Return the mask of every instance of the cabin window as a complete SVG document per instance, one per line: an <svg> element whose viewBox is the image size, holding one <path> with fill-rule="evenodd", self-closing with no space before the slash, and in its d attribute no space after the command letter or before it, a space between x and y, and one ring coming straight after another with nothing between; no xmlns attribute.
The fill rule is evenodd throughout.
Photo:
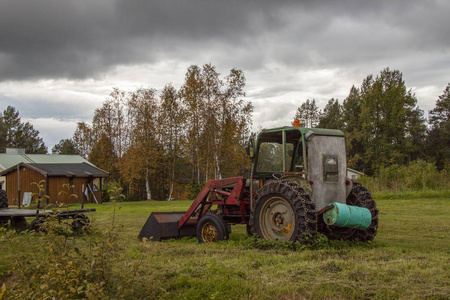
<svg viewBox="0 0 450 300"><path fill-rule="evenodd" d="M339 182L338 169L338 157L334 155L323 155L323 178L324 182Z"/></svg>
<svg viewBox="0 0 450 300"><path fill-rule="evenodd" d="M260 144L258 156L257 171L260 172L283 172L283 145L280 143L268 142L264 142Z"/></svg>

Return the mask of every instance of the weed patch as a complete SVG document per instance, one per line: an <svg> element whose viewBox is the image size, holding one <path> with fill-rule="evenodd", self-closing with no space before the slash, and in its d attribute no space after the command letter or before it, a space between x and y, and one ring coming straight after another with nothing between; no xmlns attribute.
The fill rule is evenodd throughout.
<svg viewBox="0 0 450 300"><path fill-rule="evenodd" d="M11 271L7 273L14 283L5 292L3 296L6 299L23 299L27 298L46 299L69 299L82 298L95 299L108 298L113 294L126 295L132 295L138 274L138 264L128 264L122 258L124 246L120 241L118 230L113 223L108 229L82 233L75 231L66 222L61 222L55 217L48 215L40 228L39 232L7 230L3 228L2 242L7 244L11 252L17 254L15 263ZM117 272L117 265L124 261L127 273ZM137 260L143 260L142 253L140 253L141 258Z"/></svg>

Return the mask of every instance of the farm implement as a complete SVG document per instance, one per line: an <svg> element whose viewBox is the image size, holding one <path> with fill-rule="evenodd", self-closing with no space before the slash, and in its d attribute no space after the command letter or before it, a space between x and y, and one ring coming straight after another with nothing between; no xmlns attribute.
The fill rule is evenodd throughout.
<svg viewBox="0 0 450 300"><path fill-rule="evenodd" d="M26 219L28 217L33 218L29 226L30 230L38 231L46 221L49 216L59 221L65 220L69 220L73 230L79 230L86 229L90 224L90 219L86 214L97 210L95 209L86 209L64 210L58 210L54 211L52 210L30 209L14 209L8 208L8 202L5 191L0 190L0 227L10 222L11 226L16 227L20 227L27 224Z"/></svg>
<svg viewBox="0 0 450 300"><path fill-rule="evenodd" d="M332 239L371 241L376 236L378 225L378 212L376 204L368 190L362 185L347 178L347 170L344 134L338 130L307 128L295 126L261 130L256 140L250 139L246 150L252 162L250 178L239 177L208 181L186 212L152 212L137 238L157 241L163 239L196 236L202 244L228 239L232 224L246 224L247 232L268 240L293 241L299 240L305 242L320 232Z"/></svg>

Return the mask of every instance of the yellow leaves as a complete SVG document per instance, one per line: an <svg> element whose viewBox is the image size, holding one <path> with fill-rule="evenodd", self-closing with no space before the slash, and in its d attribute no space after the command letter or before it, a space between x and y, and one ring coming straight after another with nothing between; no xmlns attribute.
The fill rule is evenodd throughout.
<svg viewBox="0 0 450 300"><path fill-rule="evenodd" d="M0 290L0 300L4 298L3 297L6 291L6 286L4 282Z"/></svg>
<svg viewBox="0 0 450 300"><path fill-rule="evenodd" d="M63 183L63 189L66 189L59 192L58 195L59 196L64 195L69 197L67 198L74 197L72 198L77 199L79 198L77 194L73 193L69 195L65 190L70 191L75 189L75 185L73 185L69 183L65 183L64 185Z"/></svg>

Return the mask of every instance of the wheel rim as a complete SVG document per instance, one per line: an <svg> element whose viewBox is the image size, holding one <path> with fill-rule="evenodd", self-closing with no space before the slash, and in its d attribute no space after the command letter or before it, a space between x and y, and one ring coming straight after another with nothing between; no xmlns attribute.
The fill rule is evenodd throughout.
<svg viewBox="0 0 450 300"><path fill-rule="evenodd" d="M266 201L261 209L261 212L259 216L259 223L261 228L261 232L264 238L271 240L280 240L285 241L290 240L293 235L295 227L295 215L294 211L289 203L283 198L276 196L271 198Z"/></svg>
<svg viewBox="0 0 450 300"><path fill-rule="evenodd" d="M217 229L215 225L210 222L206 222L202 228L202 239L204 243L209 243L209 244L213 243L216 239L217 235Z"/></svg>

